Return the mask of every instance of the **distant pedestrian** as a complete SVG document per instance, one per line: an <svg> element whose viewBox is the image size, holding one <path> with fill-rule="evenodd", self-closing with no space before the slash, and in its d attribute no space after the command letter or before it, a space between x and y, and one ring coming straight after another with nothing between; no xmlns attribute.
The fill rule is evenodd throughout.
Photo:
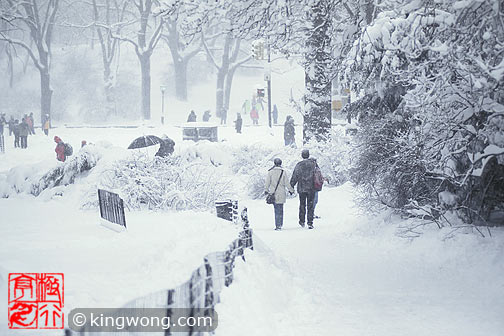
<svg viewBox="0 0 504 336"><path fill-rule="evenodd" d="M264 112L264 106L265 102L264 98L259 96L258 98L257 96L256 103L256 109L259 111Z"/></svg>
<svg viewBox="0 0 504 336"><path fill-rule="evenodd" d="M236 132L241 134L242 127L243 121L243 120L240 113L237 113L237 118L235 122L234 120Z"/></svg>
<svg viewBox="0 0 504 336"><path fill-rule="evenodd" d="M278 105L274 104L272 113L273 123L276 125L278 122L278 111L277 106Z"/></svg>
<svg viewBox="0 0 504 336"><path fill-rule="evenodd" d="M81 148L82 148L87 145L87 141L86 140L82 140L81 143Z"/></svg>
<svg viewBox="0 0 504 336"><path fill-rule="evenodd" d="M34 120L33 113L29 113L31 114L28 117L27 122L30 128L30 135L35 135L34 124Z"/></svg>
<svg viewBox="0 0 504 336"><path fill-rule="evenodd" d="M26 149L28 144L27 145L27 140L28 136L30 133L29 124L28 126L27 119L28 118L27 116L23 118L21 123L19 126L19 135L21 144L21 148L22 148Z"/></svg>
<svg viewBox="0 0 504 336"><path fill-rule="evenodd" d="M274 194L274 202L275 226L275 230L281 230L283 226L283 207L286 200L286 188L292 196L294 190L289 181L286 171L281 167L283 161L279 158L274 158L274 167L270 168L266 179L265 188L265 194Z"/></svg>
<svg viewBox="0 0 504 336"><path fill-rule="evenodd" d="M313 229L314 209L314 200L315 194L314 179L314 175L316 163L312 160L309 159L309 153L308 149L304 149L301 154L303 160L297 163L294 170L289 184L293 187L297 184L297 189L299 196L300 203L299 206L299 224L302 228L305 226L305 218L309 229Z"/></svg>
<svg viewBox="0 0 504 336"><path fill-rule="evenodd" d="M5 124L6 126L7 122L5 118L5 114L0 114L0 136L2 136L4 131L4 126Z"/></svg>
<svg viewBox="0 0 504 336"><path fill-rule="evenodd" d="M254 125L258 125L259 115L257 109L254 107L253 107L250 113L250 116L252 120L253 124Z"/></svg>
<svg viewBox="0 0 504 336"><path fill-rule="evenodd" d="M11 136L13 134L15 121L13 116L11 116L8 122L9 132L9 136Z"/></svg>
<svg viewBox="0 0 504 336"><path fill-rule="evenodd" d="M295 147L295 133L294 120L292 116L288 115L284 124L284 136L285 146L291 146Z"/></svg>
<svg viewBox="0 0 504 336"><path fill-rule="evenodd" d="M246 114L250 113L251 109L251 104L250 100L246 99L242 105L242 111L244 115L248 115Z"/></svg>
<svg viewBox="0 0 504 336"><path fill-rule="evenodd" d="M258 125L259 115L259 111L258 109L259 105L258 105L256 97L254 96L252 99L250 115L251 120L252 118L253 125Z"/></svg>
<svg viewBox="0 0 504 336"><path fill-rule="evenodd" d="M161 144L160 142L160 147L155 155L156 156L162 157L166 157L172 154L174 151L175 142L170 138L166 135L163 135L162 140Z"/></svg>
<svg viewBox="0 0 504 336"><path fill-rule="evenodd" d="M196 122L197 118L196 113L195 114L194 110L191 110L190 114L188 115L187 122Z"/></svg>
<svg viewBox="0 0 504 336"><path fill-rule="evenodd" d="M227 109L224 107L222 107L221 110L221 116L220 114L221 121L221 125L226 124L227 122Z"/></svg>
<svg viewBox="0 0 504 336"><path fill-rule="evenodd" d="M211 116L210 111L211 110L206 110L206 112L205 110L202 118L203 122L209 122Z"/></svg>
<svg viewBox="0 0 504 336"><path fill-rule="evenodd" d="M57 145L56 146L55 151L57 155L57 160L63 162L65 162L66 158L65 151L65 145L61 138L60 139L57 135L53 138Z"/></svg>
<svg viewBox="0 0 504 336"><path fill-rule="evenodd" d="M44 117L44 122L42 126L43 130L45 135L48 136L50 127L50 118L49 114L46 114Z"/></svg>
<svg viewBox="0 0 504 336"><path fill-rule="evenodd" d="M12 130L14 135L14 146L15 148L19 148L20 146L20 136L19 131L20 133L20 127L19 120L17 119L15 119Z"/></svg>

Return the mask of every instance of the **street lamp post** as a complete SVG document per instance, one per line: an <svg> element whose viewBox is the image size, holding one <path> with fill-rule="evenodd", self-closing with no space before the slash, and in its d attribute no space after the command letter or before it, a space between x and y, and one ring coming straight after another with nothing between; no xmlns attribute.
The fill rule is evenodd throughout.
<svg viewBox="0 0 504 336"><path fill-rule="evenodd" d="M161 124L164 125L165 116L164 101L164 95L167 87L165 85L161 85L160 88L162 95L162 111L161 120Z"/></svg>
<svg viewBox="0 0 504 336"><path fill-rule="evenodd" d="M268 105L268 118L269 126L271 129L272 125L272 111L271 107L272 103L271 92L271 55L270 48L269 39L268 37L267 44L267 61L268 63L266 72L265 79L267 82Z"/></svg>

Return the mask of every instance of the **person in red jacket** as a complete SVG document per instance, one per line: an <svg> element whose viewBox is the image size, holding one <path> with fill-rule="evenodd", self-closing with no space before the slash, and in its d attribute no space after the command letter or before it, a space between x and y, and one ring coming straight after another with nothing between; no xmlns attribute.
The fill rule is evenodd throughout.
<svg viewBox="0 0 504 336"><path fill-rule="evenodd" d="M66 160L65 151L65 146L63 141L57 135L56 137L55 135L54 140L57 144L55 151L57 155L57 160L60 161L64 162Z"/></svg>

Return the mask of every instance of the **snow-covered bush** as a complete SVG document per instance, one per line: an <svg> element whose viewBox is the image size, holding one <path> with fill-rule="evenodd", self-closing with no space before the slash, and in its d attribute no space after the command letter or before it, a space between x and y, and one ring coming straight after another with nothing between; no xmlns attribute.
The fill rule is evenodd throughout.
<svg viewBox="0 0 504 336"><path fill-rule="evenodd" d="M95 148L97 146L90 145L81 149L77 155L65 162L65 164L57 166L44 175L37 183L33 183L31 189L31 194L38 196L43 190L61 185L66 185L73 184L76 178L79 176L95 167L98 161L101 157L101 152Z"/></svg>
<svg viewBox="0 0 504 336"><path fill-rule="evenodd" d="M216 167L223 165L231 165L232 156L230 155L231 149L224 143L211 142L207 140L202 140L197 142L189 141L184 141L178 144L179 149L178 152L181 160L187 162L200 162L204 164L210 164Z"/></svg>
<svg viewBox="0 0 504 336"><path fill-rule="evenodd" d="M447 211L455 211L465 223L489 224L495 215L503 211L504 179L504 92L501 88L504 82L504 33L502 6L498 0L482 1L420 1L389 1L382 4L385 9L370 26L364 28L360 37L355 43L345 65L347 83L357 91L364 90L365 97L350 106L350 112L359 113L361 129L356 155L353 179L364 190L368 200L373 200L416 216L421 213L437 222ZM445 202L446 192L456 196L449 203Z"/></svg>
<svg viewBox="0 0 504 336"><path fill-rule="evenodd" d="M9 197L11 193L28 193L37 196L46 189L73 184L76 178L91 170L95 166L102 156L101 152L97 147L89 145L82 149L76 154L68 159L65 163L57 163L48 170L44 164L23 165L11 169L0 183L1 196L5 198Z"/></svg>
<svg viewBox="0 0 504 336"><path fill-rule="evenodd" d="M140 152L132 155L126 159L117 161L111 168L102 174L99 186L119 193L130 209L139 209L146 208L156 210L168 210L207 209L213 207L215 200L232 197L231 181L221 173L221 169L200 160L187 161L186 157L176 156L164 158L151 158Z"/></svg>

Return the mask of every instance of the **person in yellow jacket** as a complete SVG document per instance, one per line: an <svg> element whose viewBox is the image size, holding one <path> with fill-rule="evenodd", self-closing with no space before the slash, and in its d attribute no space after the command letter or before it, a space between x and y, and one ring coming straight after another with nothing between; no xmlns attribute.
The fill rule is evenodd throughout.
<svg viewBox="0 0 504 336"><path fill-rule="evenodd" d="M289 180L288 173L282 167L282 160L279 158L274 158L274 167L270 168L266 179L265 188L265 194L274 194L275 198L274 206L275 220L275 230L281 230L283 225L283 206L286 201L286 188L292 196L294 192L294 188L290 185Z"/></svg>

